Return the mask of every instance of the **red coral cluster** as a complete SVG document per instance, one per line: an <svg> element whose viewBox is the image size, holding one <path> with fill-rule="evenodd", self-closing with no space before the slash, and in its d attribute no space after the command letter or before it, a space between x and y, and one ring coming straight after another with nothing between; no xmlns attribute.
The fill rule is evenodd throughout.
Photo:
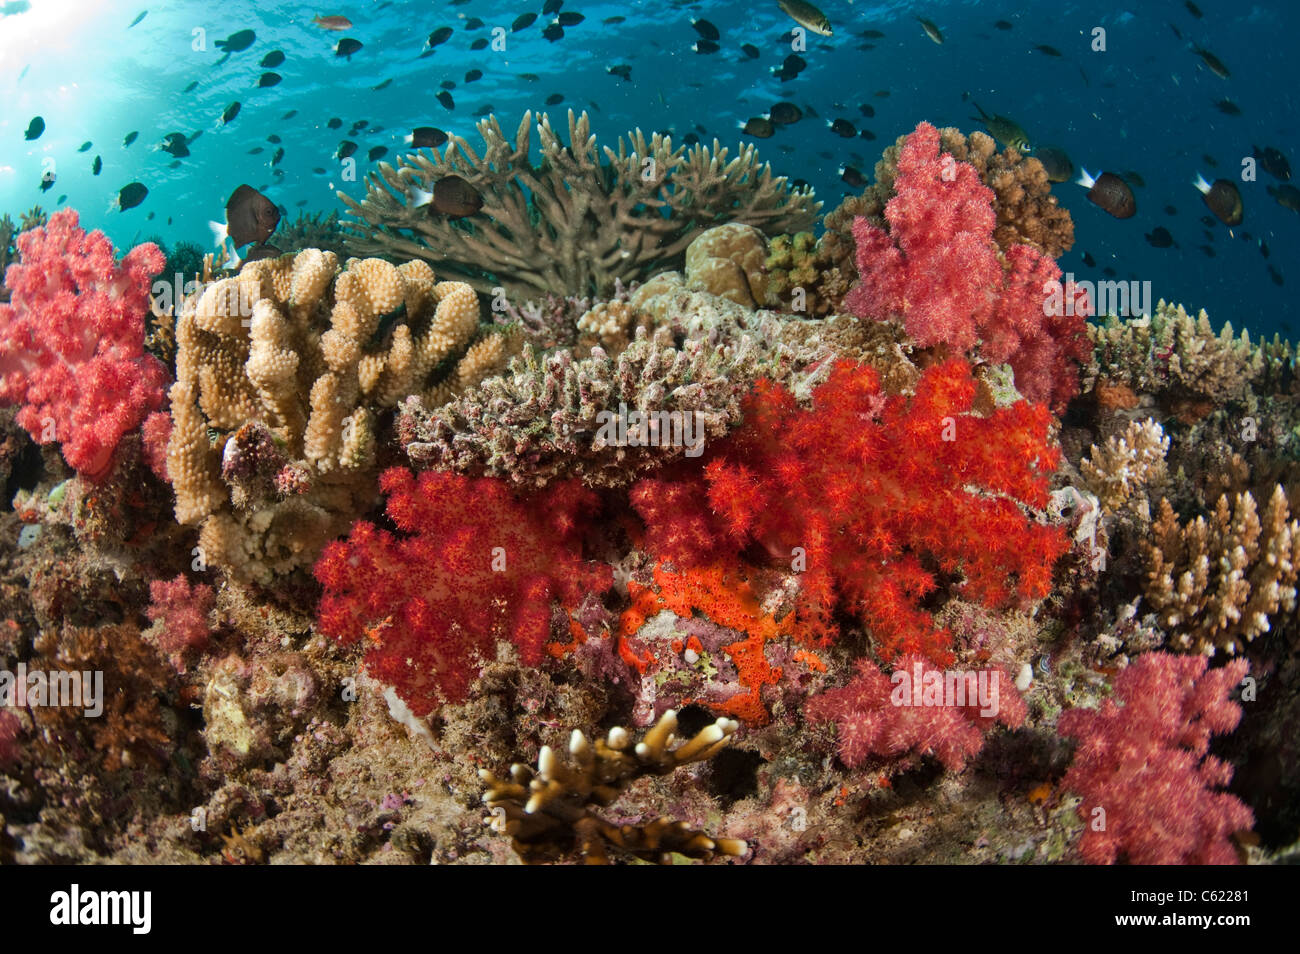
<svg viewBox="0 0 1300 954"><path fill-rule="evenodd" d="M1058 724L1061 734L1080 739L1074 760L1061 786L1084 797L1078 811L1088 826L1080 841L1081 855L1090 863L1109 864L1121 859L1134 864L1232 864L1238 860L1230 836L1253 826L1253 812L1235 796L1217 790L1231 782L1232 767L1207 753L1211 737L1235 730L1242 710L1229 696L1247 673L1248 662L1239 659L1208 673L1206 657L1155 652L1144 654L1114 678L1116 700L1106 700L1098 710L1075 709L1062 714Z"/></svg>
<svg viewBox="0 0 1300 954"><path fill-rule="evenodd" d="M1045 507L1048 479L1060 455L1048 440L1048 409L1022 401L984 416L971 413L976 386L967 362L954 359L924 372L913 396L885 396L873 368L840 361L814 393L812 410L801 409L784 388L763 382L745 402L745 424L700 459L634 485L630 500L646 522L646 550L687 570L758 554L800 572L799 631L825 644L835 632L831 614L841 605L868 628L883 659L918 652L941 664L950 661L951 634L936 628L925 603L941 584L950 584L971 599L995 607L1044 597L1050 589L1052 565L1069 545L1062 531L1027 518L1022 506Z"/></svg>
<svg viewBox="0 0 1300 954"><path fill-rule="evenodd" d="M145 613L151 622L162 622L157 640L159 648L167 654L178 671L184 671L184 657L187 652L205 647L210 633L208 616L215 603L215 594L212 587L206 584L190 584L182 574L170 581L160 580L150 581L151 604Z"/></svg>
<svg viewBox="0 0 1300 954"><path fill-rule="evenodd" d="M996 722L1015 729L1024 723L1028 711L1009 674L999 668L978 672L956 672L946 679L944 673L915 655L901 659L891 678L867 660L858 660L858 673L846 687L821 694L809 701L806 712L810 722L836 722L839 759L850 768L857 768L872 755L894 759L910 755L935 755L949 770L962 771L966 762L983 748L984 735ZM981 678L985 687L985 699L978 697Z"/></svg>
<svg viewBox="0 0 1300 954"><path fill-rule="evenodd" d="M0 404L23 404L15 420L39 442L59 441L68 465L91 478L103 476L122 436L138 428L146 415L164 406L168 374L164 365L144 350L144 324L149 305L150 279L164 268L164 257L155 244L141 244L116 263L110 241L102 232L85 233L72 209L54 213L45 227L25 231L16 241L22 263L8 267L5 277L12 303L0 306Z"/></svg>
<svg viewBox="0 0 1300 954"><path fill-rule="evenodd" d="M530 498L517 498L503 481L429 471L416 478L406 469L393 468L381 475L381 488L388 494L387 513L399 535L358 520L347 540L328 545L313 572L326 589L318 612L321 630L345 645L365 641L367 668L376 678L393 687L416 715L426 715L441 701L463 701L483 659L493 659L496 639L507 639L516 645L525 666L541 663L551 631L552 601L574 609L589 592L607 590L613 580L609 567L582 560L582 536L597 504L596 496L575 481L555 483Z"/></svg>
<svg viewBox="0 0 1300 954"><path fill-rule="evenodd" d="M1070 284L1060 285L1061 272L1052 259L1028 245L1013 246L1001 261L993 236L996 225L993 191L984 185L975 167L940 152L939 130L923 121L907 139L899 157L895 196L885 205L888 232L859 217L853 225L860 284L847 295L846 306L861 318L885 319L900 315L911 339L922 347L944 344L961 353L970 353L978 346L982 360L1011 364L1020 393L1060 410L1078 390L1078 364L1089 355L1085 319L1092 309L1086 295Z"/></svg>

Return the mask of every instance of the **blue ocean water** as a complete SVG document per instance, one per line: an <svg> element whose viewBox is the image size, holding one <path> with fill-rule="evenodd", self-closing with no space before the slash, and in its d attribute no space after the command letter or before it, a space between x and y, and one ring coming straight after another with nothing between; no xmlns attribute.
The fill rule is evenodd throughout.
<svg viewBox="0 0 1300 954"><path fill-rule="evenodd" d="M542 34L557 15L543 12L544 1L344 2L329 8L285 2L171 2L150 6L147 0L0 0L0 210L15 216L33 205L78 208L85 226L104 229L121 249L151 237L212 245L207 221L222 219L226 198L242 182L263 190L290 213L343 210L334 190L363 195L363 184L342 182L336 153L341 139L355 140L362 173L370 150L385 146L392 162L413 126L436 126L478 142L474 114L491 110L511 132L525 109L546 110L561 128L567 108L587 109L603 144L635 126L735 145L752 140L778 173L813 184L827 211L853 190L839 178L846 163L869 175L881 149L922 120L974 130L972 102L1018 121L1035 144L1064 147L1078 168L1140 175L1137 216L1120 222L1088 203L1083 188L1067 183L1053 187L1076 221L1076 245L1059 263L1078 278L1151 281L1153 293L1259 333L1298 337L1291 296L1299 283L1300 213L1281 207L1265 190L1279 183L1263 169L1244 182L1242 164L1256 146L1272 146L1299 162L1294 38L1300 31L1300 3L1140 0L1131 3L977 2L877 3L821 0L834 35L807 34L806 68L789 79L774 75L790 52L792 21L776 2L564 2L559 11L584 17L554 41ZM1192 181L1197 175L1233 178L1242 194L1246 221L1232 230L1212 219ZM739 127L783 99L815 113L763 140L743 139ZM148 186L147 199L126 212L110 207L121 188L134 181ZM168 134L203 132L180 160L157 148ZM248 49L225 56L216 43L243 29L257 35ZM261 60L278 49L280 84L260 89ZM700 52L697 18L717 26L719 50ZM312 24L313 16L347 16L352 25L340 33ZM1193 45L1212 51L1231 73L1226 79L1208 69ZM1144 238L1162 225L1177 245L1156 249ZM504 27L505 50L470 47ZM430 34L445 25L453 35L424 57ZM858 136L845 139L828 128L833 119L849 120ZM363 44L350 58L335 55L345 36ZM454 83L452 109L434 98L444 82ZM945 42L929 39L916 16L936 23ZM36 115L46 124L38 139L24 138ZM539 14L531 25L512 32L517 17ZM237 100L240 114L225 124L221 114ZM1215 105L1227 99L1242 111L1230 116ZM629 81L608 71L623 63L631 67Z"/></svg>

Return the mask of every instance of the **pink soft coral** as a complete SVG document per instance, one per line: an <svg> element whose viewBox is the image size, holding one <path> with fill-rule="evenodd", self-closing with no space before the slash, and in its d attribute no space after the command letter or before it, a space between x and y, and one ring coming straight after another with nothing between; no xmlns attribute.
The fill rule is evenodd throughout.
<svg viewBox="0 0 1300 954"><path fill-rule="evenodd" d="M22 263L10 266L5 277L12 303L0 306L0 404L23 404L15 420L39 442L59 441L68 465L91 478L103 476L122 436L138 427L148 413L163 407L168 375L163 363L144 351L144 324L149 305L150 279L164 268L164 256L154 244L141 244L116 263L111 243L102 232L85 233L72 209L54 213L45 227L25 231L16 241Z"/></svg>
<svg viewBox="0 0 1300 954"><path fill-rule="evenodd" d="M1021 726L1028 712L1009 675L1001 669L990 669L983 673L957 673L949 682L955 691L960 678L963 692L974 688L966 679L985 680L987 709L974 693L944 698L944 673L916 656L902 658L891 678L866 659L857 661L857 675L843 688L826 692L810 700L805 711L811 722L836 722L839 758L848 767L857 768L871 756L898 758L911 754L936 756L949 770L962 771L967 760L983 748L984 734L995 722L1014 728ZM932 695L937 684L939 696Z"/></svg>
<svg viewBox="0 0 1300 954"><path fill-rule="evenodd" d="M1239 659L1208 673L1206 657L1155 652L1144 654L1115 677L1115 700L1106 700L1098 710L1076 709L1064 713L1059 720L1060 733L1080 739L1075 759L1061 786L1084 797L1078 811L1088 826L1080 842L1081 855L1090 863L1109 864L1121 859L1134 864L1229 864L1238 861L1230 835L1253 827L1253 812L1234 796L1217 790L1231 781L1232 767L1207 753L1211 736L1235 730L1242 710L1228 695L1247 673L1248 662Z"/></svg>
<svg viewBox="0 0 1300 954"><path fill-rule="evenodd" d="M190 584L182 574L170 581L156 580L150 583L151 604L146 611L151 622L161 622L157 641L160 649L169 656L174 666L180 671L184 671L184 657L188 651L202 649L207 643L210 632L208 617L216 599L212 586L205 584Z"/></svg>
<svg viewBox="0 0 1300 954"><path fill-rule="evenodd" d="M960 353L970 353L979 345L980 358L993 363L1010 362L1021 394L1060 410L1078 390L1077 366L1088 354L1084 320L1090 312L1089 300L1071 285L1060 286L1061 273L1053 260L1028 246L1014 246L1000 262L994 237L994 193L982 183L975 168L940 152L940 137L936 127L922 122L906 141L900 155L894 196L886 205L887 232L860 217L853 225L861 283L845 298L848 308L860 317L879 319L901 316L909 336L922 348L943 344Z"/></svg>
<svg viewBox="0 0 1300 954"><path fill-rule="evenodd" d="M427 714L441 701L463 700L484 659L492 659L498 637L515 643L526 666L541 663L551 630L552 600L574 609L590 591L605 591L613 581L609 567L582 561L582 533L596 507L596 497L576 482L555 483L529 499L515 496L504 481L427 471L416 479L409 471L393 467L381 476L381 486L388 495L387 514L400 536L358 520L347 542L330 543L314 569L325 590L318 615L322 631L344 644L366 643L368 670L395 690L417 715Z"/></svg>

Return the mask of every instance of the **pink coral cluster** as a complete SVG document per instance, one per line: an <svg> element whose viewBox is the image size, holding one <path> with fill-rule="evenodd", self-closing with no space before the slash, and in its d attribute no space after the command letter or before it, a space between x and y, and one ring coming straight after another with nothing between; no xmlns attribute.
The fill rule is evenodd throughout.
<svg viewBox="0 0 1300 954"><path fill-rule="evenodd" d="M582 560L582 535L597 505L596 496L575 481L554 483L530 499L516 498L504 481L435 472L422 473L417 480L408 470L393 467L381 476L381 487L388 495L387 514L400 536L359 520L347 541L329 544L314 570L325 591L319 610L320 630L344 644L363 642L368 646L367 667L373 676L394 687L416 715L426 715L441 701L463 701L482 661L494 658L497 638L514 642L525 665L539 665L551 634L552 600L575 609L589 592L604 592L613 582L610 567Z"/></svg>
<svg viewBox="0 0 1300 954"><path fill-rule="evenodd" d="M184 655L191 650L202 649L207 643L210 631L208 616L215 602L215 594L212 587L206 584L190 584L182 574L170 581L156 580L150 583L151 604L146 611L151 622L161 622L157 641L160 649L167 654L176 668L184 672Z"/></svg>
<svg viewBox="0 0 1300 954"><path fill-rule="evenodd" d="M168 375L165 365L144 351L144 324L149 305L150 279L164 268L164 256L154 244L139 245L116 263L110 241L102 232L85 233L72 209L53 214L45 227L25 231L16 241L22 263L10 266L5 276L12 303L0 306L0 404L23 404L15 420L39 442L59 441L68 465L91 478L102 477L121 438L164 405Z"/></svg>
<svg viewBox="0 0 1300 954"><path fill-rule="evenodd" d="M1080 739L1074 761L1061 786L1084 796L1079 811L1087 826L1080 843L1081 854L1087 862L1108 864L1122 859L1134 864L1230 864L1238 861L1230 835L1253 827L1253 812L1235 796L1217 790L1231 782L1232 767L1208 753L1211 736L1233 731L1243 714L1229 694L1247 674L1248 662L1239 659L1209 673L1205 656L1147 652L1115 677L1116 700L1108 700L1097 710L1074 709L1061 715L1059 732Z"/></svg>
<svg viewBox="0 0 1300 954"><path fill-rule="evenodd" d="M975 167L940 152L939 130L923 121L907 139L899 157L895 196L885 205L888 232L859 217L853 226L860 283L847 295L846 304L858 317L880 319L901 316L909 336L922 348L943 344L961 353L970 353L978 346L982 360L1011 364L1020 393L1059 411L1078 390L1078 363L1088 356L1085 320L1091 309L1088 298L1071 284L1060 285L1061 272L1053 260L1027 245L1013 246L1001 261L993 237L996 221L993 191L983 184Z"/></svg>
<svg viewBox="0 0 1300 954"><path fill-rule="evenodd" d="M912 755L934 755L950 770L961 771L967 761L983 748L985 734L996 722L1014 729L1023 724L1028 711L1009 674L998 667L981 672L943 672L915 655L902 658L891 677L866 659L857 661L857 675L845 686L810 699L805 711L811 723L833 722L837 725L838 756L847 767L858 768L872 755L892 759Z"/></svg>

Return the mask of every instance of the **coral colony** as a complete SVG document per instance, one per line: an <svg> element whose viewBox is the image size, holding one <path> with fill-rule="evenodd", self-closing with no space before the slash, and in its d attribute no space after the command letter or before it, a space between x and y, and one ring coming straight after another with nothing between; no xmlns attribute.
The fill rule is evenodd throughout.
<svg viewBox="0 0 1300 954"><path fill-rule="evenodd" d="M0 625L0 861L546 861L1231 863L1282 857L1296 834L1294 759L1255 792L1233 770L1294 741L1299 525L1288 509L1299 479L1300 394L1290 345L1254 343L1164 302L1138 319L1092 314L1097 302L1055 264L1074 236L1038 160L925 122L885 151L872 185L813 226L819 204L759 163L755 150L684 149L638 132L599 152L585 116L569 116L568 140L526 113L512 141L487 117L481 154L461 139L381 165L347 219L299 221L302 243L229 270L210 262L174 275L150 243L118 257L66 209L17 233L0 311L0 402L7 406L2 457L13 500ZM453 176L455 218L424 208ZM905 787L914 839L893 831Z"/></svg>

